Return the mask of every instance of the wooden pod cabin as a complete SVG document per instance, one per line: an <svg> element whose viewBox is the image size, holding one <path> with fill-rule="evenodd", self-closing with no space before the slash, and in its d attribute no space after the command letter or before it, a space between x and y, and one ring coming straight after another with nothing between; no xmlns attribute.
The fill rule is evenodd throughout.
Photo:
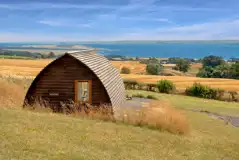
<svg viewBox="0 0 239 160"><path fill-rule="evenodd" d="M84 51L80 51L68 52L63 55L52 62L43 69L36 77L29 88L24 101L24 106L29 105L33 105L40 99L47 102L47 104L57 112L61 112L61 103L68 103L69 101L73 101L76 103L88 103L94 105L107 104L113 107L119 107L124 105L125 99L125 91L123 82L117 69L104 56L97 54L95 50L86 50Z"/></svg>

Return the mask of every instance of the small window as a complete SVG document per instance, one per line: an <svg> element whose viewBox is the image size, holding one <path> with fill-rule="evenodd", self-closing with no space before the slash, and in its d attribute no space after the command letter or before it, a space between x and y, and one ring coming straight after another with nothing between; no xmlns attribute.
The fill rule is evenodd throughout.
<svg viewBox="0 0 239 160"><path fill-rule="evenodd" d="M76 103L91 103L91 80L80 81L76 80L78 81L75 81L75 99Z"/></svg>

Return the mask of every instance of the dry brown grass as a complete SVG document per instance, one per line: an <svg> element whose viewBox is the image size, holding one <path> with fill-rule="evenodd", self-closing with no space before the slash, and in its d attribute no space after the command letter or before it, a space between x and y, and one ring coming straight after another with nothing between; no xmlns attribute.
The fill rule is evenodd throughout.
<svg viewBox="0 0 239 160"><path fill-rule="evenodd" d="M0 106L3 107L15 107L20 105L24 102L23 101L25 94L24 86L22 85L18 85L14 83L10 83L2 79L0 79Z"/></svg>
<svg viewBox="0 0 239 160"><path fill-rule="evenodd" d="M0 74L3 75L12 75L29 76L36 76L40 71L43 68L53 60L46 59L48 60L25 60L7 59L0 59Z"/></svg>
<svg viewBox="0 0 239 160"><path fill-rule="evenodd" d="M113 117L111 110L111 106L106 105L102 105L97 107L87 107L87 109L82 106L73 106L77 108L77 109L70 113L71 116L102 120L106 121L110 121L116 123L122 123L135 126L143 127L147 127L151 129L155 129L163 131L167 131L171 133L178 134L185 134L189 133L189 124L183 111L174 108L169 102L163 101L153 101L150 103L146 103L142 108L124 107L119 108L115 111L115 115Z"/></svg>
<svg viewBox="0 0 239 160"><path fill-rule="evenodd" d="M112 64L119 70L121 70L121 68L125 67L129 68L132 74L144 74L146 72L145 67L146 69L146 65L135 61L112 61Z"/></svg>
<svg viewBox="0 0 239 160"><path fill-rule="evenodd" d="M185 134L189 133L189 124L186 118L186 117L182 111L174 108L169 102L163 101L153 101L149 103L146 103L141 109L140 107L137 111L135 108L123 108L119 110L119 113L118 120L127 124L131 124L137 126L145 126L154 129L165 130L172 133L177 134Z"/></svg>
<svg viewBox="0 0 239 160"><path fill-rule="evenodd" d="M121 107L116 110L114 116L111 110L111 106L107 105L95 106L82 106L71 104L67 104L68 109L62 111L69 116L85 118L90 119L108 121L116 123L121 123L141 127L145 127L149 128L163 131L167 131L174 134L189 134L189 124L182 110L176 109L168 102L164 101L155 101L146 104L141 108L125 107ZM25 108L39 112L50 112L49 108L42 107L38 102L35 106L27 107Z"/></svg>
<svg viewBox="0 0 239 160"><path fill-rule="evenodd" d="M169 131L169 132L177 134L183 134L188 133L188 124L182 112L175 109L168 103L163 102L159 101L155 101L154 103L147 104L142 108L138 110L135 108L125 108L123 107L119 110L117 110L117 117L113 116L111 111L111 107L106 105L101 105L103 106L97 107L89 106L86 108L79 106L73 106L72 103L67 106L71 105L69 112L69 108L63 112L69 114L72 116L87 118L96 119L107 121L117 122L124 123L136 126L143 126L156 129ZM22 107L23 102L26 91L25 83L24 79L23 81L14 82L9 79L0 78L0 106L3 107L18 107L18 108ZM48 108L43 107L37 102L34 106L30 107L25 107L25 109L32 110L39 112L53 112ZM66 108L66 106L62 105Z"/></svg>

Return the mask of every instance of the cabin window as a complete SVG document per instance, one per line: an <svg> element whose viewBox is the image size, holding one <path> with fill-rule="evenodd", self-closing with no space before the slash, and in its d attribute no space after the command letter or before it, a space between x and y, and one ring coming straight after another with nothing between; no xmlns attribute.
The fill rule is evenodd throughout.
<svg viewBox="0 0 239 160"><path fill-rule="evenodd" d="M92 88L91 84L92 86L91 80L87 80L81 81L77 80L76 82L75 80L75 99L76 103L92 103L91 97L92 95Z"/></svg>

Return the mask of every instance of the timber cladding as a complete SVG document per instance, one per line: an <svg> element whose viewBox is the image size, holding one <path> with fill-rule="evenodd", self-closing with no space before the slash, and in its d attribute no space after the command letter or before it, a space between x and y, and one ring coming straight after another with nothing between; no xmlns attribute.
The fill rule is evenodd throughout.
<svg viewBox="0 0 239 160"><path fill-rule="evenodd" d="M35 79L32 83L26 95L24 104L34 104L36 97L40 97L41 99L46 101L52 106L60 106L60 102L76 101L76 81L90 81L90 100L91 104L95 105L104 104L110 104L114 107L119 107L124 104L125 100L125 94L124 85L122 80L116 68L104 57L91 51L92 52L85 52L67 53L61 57L57 59L44 68Z"/></svg>

